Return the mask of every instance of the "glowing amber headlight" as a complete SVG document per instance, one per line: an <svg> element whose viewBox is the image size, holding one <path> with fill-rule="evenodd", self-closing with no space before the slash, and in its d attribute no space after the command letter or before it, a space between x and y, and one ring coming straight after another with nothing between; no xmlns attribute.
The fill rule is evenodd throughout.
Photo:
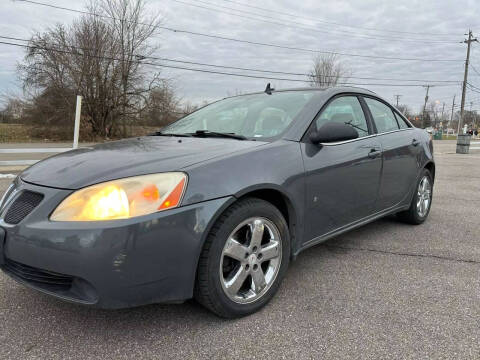
<svg viewBox="0 0 480 360"><path fill-rule="evenodd" d="M173 208L179 205L185 189L187 178L184 173L176 172L140 176L121 179L98 184L76 191L61 202L49 219L55 221L94 221L120 219L124 219Z"/></svg>

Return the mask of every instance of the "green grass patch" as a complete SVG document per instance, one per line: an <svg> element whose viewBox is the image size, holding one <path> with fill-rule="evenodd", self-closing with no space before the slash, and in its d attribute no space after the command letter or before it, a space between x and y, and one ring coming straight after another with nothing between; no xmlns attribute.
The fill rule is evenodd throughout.
<svg viewBox="0 0 480 360"><path fill-rule="evenodd" d="M455 135L449 135L443 134L442 136L442 140L456 140L457 138L457 136Z"/></svg>

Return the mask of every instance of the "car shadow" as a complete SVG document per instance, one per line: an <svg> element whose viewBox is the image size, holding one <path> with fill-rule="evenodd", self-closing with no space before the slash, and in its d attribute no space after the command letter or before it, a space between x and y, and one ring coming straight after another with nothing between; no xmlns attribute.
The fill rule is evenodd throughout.
<svg viewBox="0 0 480 360"><path fill-rule="evenodd" d="M216 316L192 300L179 304L162 305L156 304L127 309L113 310L103 310L65 302L22 286L10 279L4 280L0 279L0 283L6 289L2 295L3 308L9 312L3 326L12 327L16 325L9 320L24 321L27 317L32 333L41 333L47 321L53 319L55 326L55 332L68 332L72 326L79 327L89 333L89 337L96 337L114 336L118 339L135 334L139 335L154 332L161 333L167 331L170 337L181 334L188 331L231 326L232 320L223 319ZM302 283L305 266L317 266L329 257L352 251L348 249L370 232L377 230L384 232L394 227L403 225L391 217L376 221L361 228L349 232L302 252L295 261L291 263L284 282L279 292L269 305L254 316L258 320L266 318L271 306L277 307L287 306L292 310L292 297L287 295L295 292ZM248 318L233 320L233 323L246 321ZM326 247L334 246L338 248L330 248L326 252ZM35 321L30 320L35 317Z"/></svg>

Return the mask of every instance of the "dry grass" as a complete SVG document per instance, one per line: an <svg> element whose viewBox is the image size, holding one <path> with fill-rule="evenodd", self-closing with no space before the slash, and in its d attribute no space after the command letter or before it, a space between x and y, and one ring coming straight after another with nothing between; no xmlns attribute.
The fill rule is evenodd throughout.
<svg viewBox="0 0 480 360"><path fill-rule="evenodd" d="M27 142L38 141L38 139L33 139L31 135L32 133L32 127L27 125L19 124L0 124L0 143L11 142Z"/></svg>
<svg viewBox="0 0 480 360"><path fill-rule="evenodd" d="M18 124L6 124L0 123L0 143L23 142L47 142L72 141L73 137L73 128L68 128L57 126L45 126ZM128 133L128 137L142 136L152 133L158 129L158 127L148 126L129 126L127 129ZM108 139L101 139L92 137L89 133L89 129L85 128L80 128L80 141L95 141L114 140L118 138Z"/></svg>

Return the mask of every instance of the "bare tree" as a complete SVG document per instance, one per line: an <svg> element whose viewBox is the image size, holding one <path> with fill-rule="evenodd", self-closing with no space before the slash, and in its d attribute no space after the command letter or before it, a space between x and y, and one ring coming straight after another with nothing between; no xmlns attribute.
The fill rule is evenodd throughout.
<svg viewBox="0 0 480 360"><path fill-rule="evenodd" d="M152 90L149 94L148 102L145 113L142 117L145 118L148 125L152 125L160 127L167 125L177 119L182 114L179 110L179 100L175 94L174 88L170 81L165 80L158 88Z"/></svg>
<svg viewBox="0 0 480 360"><path fill-rule="evenodd" d="M188 101L183 104L182 109L183 114L187 115L194 112L195 111L201 107L198 105L192 104L192 103Z"/></svg>
<svg viewBox="0 0 480 360"><path fill-rule="evenodd" d="M317 55L313 60L313 67L308 76L308 80L312 86L324 88L324 87L335 86L341 82L346 82L352 73L341 61L339 54L324 54L322 55Z"/></svg>
<svg viewBox="0 0 480 360"><path fill-rule="evenodd" d="M15 96L9 96L5 98L5 103L3 108L0 112L0 123L21 123L24 116L25 108L25 102L19 98Z"/></svg>
<svg viewBox="0 0 480 360"><path fill-rule="evenodd" d="M412 116L412 112L408 105L404 104L398 104L400 105L396 106L397 110L401 112L407 118Z"/></svg>
<svg viewBox="0 0 480 360"><path fill-rule="evenodd" d="M121 101L122 115L123 135L126 136L126 125L129 120L134 119L138 108L146 98L145 97L159 78L158 72L150 81L150 86L146 88L136 86L144 83L145 74L142 70L142 65L140 61L145 57L151 55L157 49L149 45L148 41L158 29L160 22L160 16L146 17L145 0L100 0L99 4L102 14L111 19L109 25L116 41L119 62L121 85ZM95 3L91 7L95 8Z"/></svg>
<svg viewBox="0 0 480 360"><path fill-rule="evenodd" d="M23 63L19 65L24 85L25 91L33 91L35 98L43 94L45 101L49 99L62 100L68 108L74 104L76 93L84 97L83 115L90 124L94 135L107 136L118 132L119 120L123 127L123 136L126 132L126 124L135 120L146 105L149 92L161 83L159 73L147 72L142 60L146 56L151 55L156 48L149 45L149 40L158 28L159 16L147 16L144 0L93 0L88 9L90 14L83 15L70 26L58 25L32 37Z"/></svg>
<svg viewBox="0 0 480 360"><path fill-rule="evenodd" d="M424 124L426 127L431 126L437 127L438 117L438 111L439 111L438 107L438 103L435 101L431 101L427 104L427 110L426 108L427 115L427 117L426 121L430 123L426 123Z"/></svg>

